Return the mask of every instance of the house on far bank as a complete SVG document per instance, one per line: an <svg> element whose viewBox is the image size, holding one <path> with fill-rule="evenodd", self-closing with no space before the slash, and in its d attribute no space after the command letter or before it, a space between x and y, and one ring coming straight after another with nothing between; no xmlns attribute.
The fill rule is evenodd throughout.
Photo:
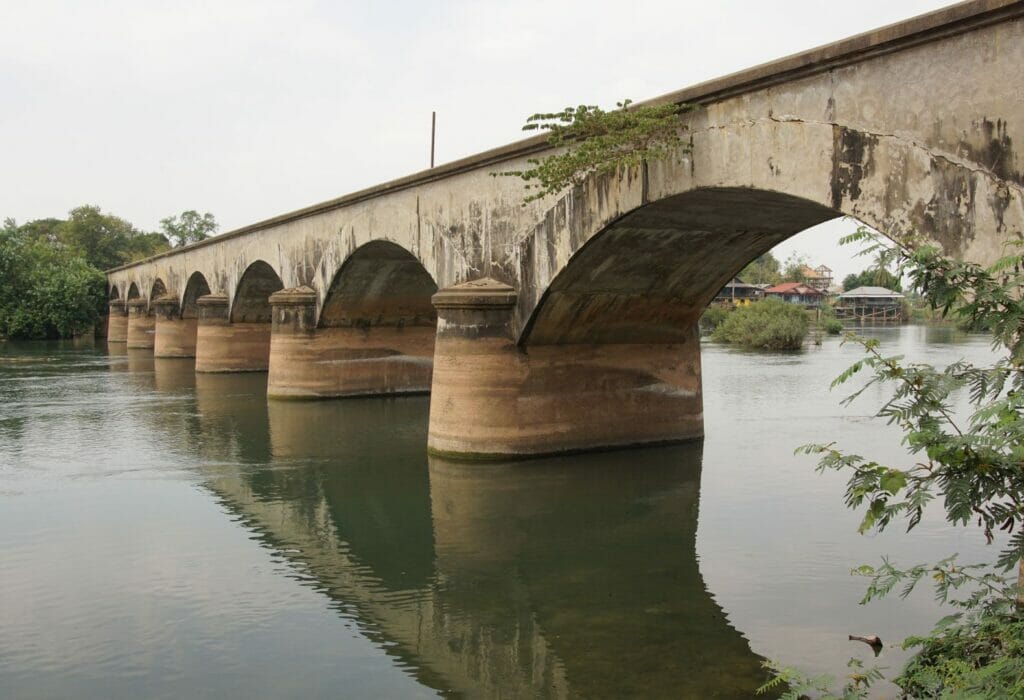
<svg viewBox="0 0 1024 700"><path fill-rule="evenodd" d="M837 319L861 322L866 321L892 323L903 323L903 294L882 287L872 286L861 286L838 295L835 310Z"/></svg>
<svg viewBox="0 0 1024 700"><path fill-rule="evenodd" d="M727 302L735 304L746 304L764 298L764 291L762 287L745 283L737 277L724 286L715 296L714 302L720 303Z"/></svg>
<svg viewBox="0 0 1024 700"><path fill-rule="evenodd" d="M801 265L800 271L805 280L806 284L822 292L827 292L833 283L833 271L828 267L823 265L813 268L807 265Z"/></svg>
<svg viewBox="0 0 1024 700"><path fill-rule="evenodd" d="M811 307L820 306L827 296L825 292L805 283L799 282L785 282L763 290L766 298L777 298L790 303Z"/></svg>

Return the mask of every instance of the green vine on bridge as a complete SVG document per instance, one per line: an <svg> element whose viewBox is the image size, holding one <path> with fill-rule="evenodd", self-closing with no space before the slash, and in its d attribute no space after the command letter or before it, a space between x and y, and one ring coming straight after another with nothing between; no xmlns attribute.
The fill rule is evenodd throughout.
<svg viewBox="0 0 1024 700"><path fill-rule="evenodd" d="M606 111L597 106L581 105L556 112L534 114L528 118L523 131L548 131L548 144L557 152L540 158L527 159L530 168L492 173L493 176L521 177L528 192L524 204L584 183L589 178L665 158L674 153L690 153L690 143L684 140L685 125L680 118L681 114L694 110L693 106L670 103L657 105L633 105L629 99L617 103L617 109Z"/></svg>

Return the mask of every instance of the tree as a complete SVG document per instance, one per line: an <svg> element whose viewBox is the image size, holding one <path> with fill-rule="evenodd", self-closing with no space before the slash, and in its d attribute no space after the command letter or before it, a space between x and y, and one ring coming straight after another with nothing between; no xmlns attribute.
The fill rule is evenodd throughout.
<svg viewBox="0 0 1024 700"><path fill-rule="evenodd" d="M892 273L884 267L879 266L875 266L864 270L859 273L847 275L843 281L843 287L844 291L849 291L861 286L873 286L882 287L894 291L902 291L900 278Z"/></svg>
<svg viewBox="0 0 1024 700"><path fill-rule="evenodd" d="M901 568L889 560L856 569L871 580L863 603L887 594L898 587L905 598L923 579L933 580L937 596L957 611L939 621L930 634L904 640L904 645L918 650L894 682L910 697L1024 697L1024 480L1024 302L1024 256L1020 242L1015 242L1011 253L988 268L948 258L937 248L920 239L908 238L890 246L864 227L845 240L868 242L884 261L896 262L897 276L908 275L913 287L933 308L990 331L998 359L981 367L960 360L943 369L905 361L900 355L887 355L877 340L853 337L849 340L862 346L865 355L832 383L835 387L866 371L868 383L845 401L852 401L871 385L885 386L890 394L876 414L902 429L908 464L890 465L839 448L835 443L808 445L801 450L819 456L819 470L835 470L847 473L846 506L863 511L860 532L880 531L901 520L912 531L930 502L941 503L951 527L979 527L991 543L1003 532L1006 539L992 562L960 563L954 555L940 561ZM954 411L954 398L966 395L970 405L966 416ZM870 678L845 689L847 697L861 697ZM794 686L811 688L808 679L781 672Z"/></svg>
<svg viewBox="0 0 1024 700"><path fill-rule="evenodd" d="M802 253L794 252L785 260L783 271L783 277L785 281L806 282L807 278L804 268L808 265L808 256Z"/></svg>
<svg viewBox="0 0 1024 700"><path fill-rule="evenodd" d="M99 207L87 205L72 209L67 220L51 218L32 221L20 226L12 219L5 220L0 228L0 336L20 338L42 338L65 337L91 329L107 305L105 278L102 271L168 250L170 246L164 234L142 232L124 219L102 212ZM193 235L217 228L212 216L185 212L179 222Z"/></svg>
<svg viewBox="0 0 1024 700"><path fill-rule="evenodd" d="M692 107L674 104L632 106L628 99L616 104L618 109L607 111L592 105L569 106L558 112L534 114L528 118L523 131L548 131L548 144L556 152L538 159L528 159L529 169L492 173L493 176L511 176L521 178L530 194L524 199L524 204L584 183L588 178L610 173L622 168L641 166L646 162L660 160L672 154L689 152L689 146L684 141L682 135L686 128L678 117Z"/></svg>
<svg viewBox="0 0 1024 700"><path fill-rule="evenodd" d="M140 231L127 221L111 214L105 214L96 206L84 205L70 211L68 220L55 227L57 239L82 257L91 265L100 270L107 270L139 258L154 255L169 248L167 241L161 234L147 234ZM37 222L31 222L25 226L32 226Z"/></svg>
<svg viewBox="0 0 1024 700"><path fill-rule="evenodd" d="M37 236L38 228L28 226L19 228L13 221L7 219L0 235L0 336L21 338L47 338L66 337L91 330L98 319L105 289L105 279L102 273L64 244Z"/></svg>
<svg viewBox="0 0 1024 700"><path fill-rule="evenodd" d="M780 273L780 263L770 251L760 256L750 263L739 273L738 277L747 284L777 284L782 281Z"/></svg>
<svg viewBox="0 0 1024 700"><path fill-rule="evenodd" d="M162 232L174 247L182 247L189 244L201 241L215 234L219 227L213 215L208 212L201 215L196 210L187 210L178 215L165 218L160 221Z"/></svg>

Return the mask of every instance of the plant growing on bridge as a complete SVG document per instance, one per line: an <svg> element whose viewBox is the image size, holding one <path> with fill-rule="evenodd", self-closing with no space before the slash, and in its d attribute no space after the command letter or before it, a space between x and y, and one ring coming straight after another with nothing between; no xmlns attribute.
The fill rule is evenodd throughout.
<svg viewBox="0 0 1024 700"><path fill-rule="evenodd" d="M845 400L849 403L871 385L887 386L890 396L876 414L901 428L909 459L906 465L883 464L830 443L803 446L802 451L819 456L819 471L836 470L848 474L845 504L864 513L859 531L881 531L899 520L913 530L930 502L940 501L951 526L980 528L990 543L1000 539L1000 550L991 562L963 565L953 556L939 562L902 569L885 559L880 566L862 566L854 572L871 580L864 603L898 589L904 598L925 578L932 579L938 599L951 605L955 612L939 621L931 634L904 640L905 647L919 650L894 682L912 697L1024 697L1024 602L1020 585L1024 578L1024 353L1024 254L1017 243L1011 253L990 267L950 259L933 246L916 239L899 241L893 246L865 228L846 238L847 242L867 241L884 262L896 262L898 276L905 275L933 308L974 327L988 328L998 357L985 367L961 361L942 369L905 361L900 355L886 355L877 340L849 336L848 341L859 344L866 354L832 383L840 386L863 372L869 373L867 384Z"/></svg>
<svg viewBox="0 0 1024 700"><path fill-rule="evenodd" d="M534 114L528 118L523 131L548 131L548 144L556 152L539 158L528 159L529 168L492 173L493 176L521 177L528 192L524 204L584 183L587 179L664 158L674 153L689 153L690 147L683 137L686 128L679 116L693 107L671 103L658 105L634 105L627 99L617 103L616 110L606 111L595 105L581 105L556 112Z"/></svg>

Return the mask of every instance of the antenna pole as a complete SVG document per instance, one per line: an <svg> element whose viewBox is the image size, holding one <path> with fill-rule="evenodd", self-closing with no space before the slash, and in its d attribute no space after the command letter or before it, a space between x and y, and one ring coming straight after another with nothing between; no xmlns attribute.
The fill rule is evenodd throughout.
<svg viewBox="0 0 1024 700"><path fill-rule="evenodd" d="M436 123L436 111L432 111L431 132L431 138L430 161L430 168L433 168L435 163L435 145Z"/></svg>

